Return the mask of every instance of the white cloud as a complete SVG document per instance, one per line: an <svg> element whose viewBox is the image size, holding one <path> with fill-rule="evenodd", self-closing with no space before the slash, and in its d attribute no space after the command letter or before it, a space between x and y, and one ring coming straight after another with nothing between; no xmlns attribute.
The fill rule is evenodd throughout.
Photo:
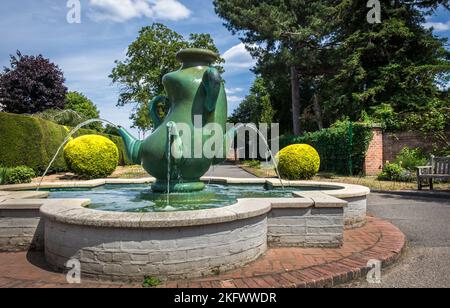
<svg viewBox="0 0 450 308"><path fill-rule="evenodd" d="M191 15L191 11L185 6L177 0L89 0L89 2L91 9L89 16L95 21L103 21L107 20L117 22L124 22L134 18L140 18L145 17L155 19L168 20L177 21L188 17Z"/></svg>
<svg viewBox="0 0 450 308"><path fill-rule="evenodd" d="M226 88L226 93L229 95L231 95L239 93L245 90L242 88L237 87L235 88Z"/></svg>
<svg viewBox="0 0 450 308"><path fill-rule="evenodd" d="M246 49L244 44L241 43L235 46L234 46L228 50L223 54L223 58L224 58L226 62L224 66L226 70L230 69L250 69L257 63Z"/></svg>
<svg viewBox="0 0 450 308"><path fill-rule="evenodd" d="M229 110L230 115L241 103L244 99L245 98L233 95L228 95L227 97L228 104Z"/></svg>
<svg viewBox="0 0 450 308"><path fill-rule="evenodd" d="M450 21L449 21L445 23L441 22L428 22L423 25L427 28L435 28L433 29L437 32L442 32L450 30Z"/></svg>

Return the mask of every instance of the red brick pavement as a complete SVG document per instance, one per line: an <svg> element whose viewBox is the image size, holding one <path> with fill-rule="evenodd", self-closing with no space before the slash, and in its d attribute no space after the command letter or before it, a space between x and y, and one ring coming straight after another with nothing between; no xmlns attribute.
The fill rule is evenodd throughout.
<svg viewBox="0 0 450 308"><path fill-rule="evenodd" d="M330 287L363 277L368 271L367 265L368 261L374 259L382 261L384 267L393 264L400 256L406 241L404 234L397 228L391 224L376 218L368 217L368 223L363 227L358 229L345 231L344 238L344 247L337 249L321 249L283 248L271 249L260 259L242 268L216 276L200 279L184 281L173 281L165 283L162 287L213 288L262 288L285 287ZM0 287L26 288L31 287L49 288L70 287L94 287L99 288L114 287L138 287L138 285L109 284L87 281L80 285L68 285L63 274L52 272L46 265L41 253L0 253Z"/></svg>

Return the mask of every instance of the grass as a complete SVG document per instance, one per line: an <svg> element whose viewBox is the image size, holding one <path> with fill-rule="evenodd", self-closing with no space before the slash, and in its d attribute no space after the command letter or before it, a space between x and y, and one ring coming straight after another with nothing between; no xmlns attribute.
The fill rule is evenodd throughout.
<svg viewBox="0 0 450 308"><path fill-rule="evenodd" d="M417 190L417 183L413 182L408 183L402 182L379 181L376 177L362 177L354 176L356 177L341 176L333 174L321 173L314 178L313 181L324 182L337 182L349 184L363 185L373 190ZM110 178L125 179L145 178L149 176L143 168L137 164L133 166L118 167ZM256 176L262 178L272 178L277 177L275 170L271 169L263 169L263 167L253 162L243 162L239 167ZM450 191L450 183L438 183L434 185L436 190L445 190ZM69 178L66 180L76 180L76 178ZM54 176L57 181L62 180L55 176Z"/></svg>
<svg viewBox="0 0 450 308"><path fill-rule="evenodd" d="M397 190L417 190L417 182L401 182L381 181L376 178L378 177L366 176L362 177L354 176L353 177L336 175L327 173L319 173L312 181L325 182L336 182L348 184L362 185L368 187L372 190L394 191ZM260 178L272 178L277 177L275 170L265 170L258 167L255 167L243 161L243 164L238 166L246 171ZM443 190L450 191L450 183L435 183L435 190Z"/></svg>
<svg viewBox="0 0 450 308"><path fill-rule="evenodd" d="M150 176L148 174L140 165L131 165L133 166L118 167L115 171L109 178L126 179L145 178Z"/></svg>
<svg viewBox="0 0 450 308"><path fill-rule="evenodd" d="M162 281L157 278L151 277L146 277L142 285L143 288L153 288L158 286L162 284Z"/></svg>

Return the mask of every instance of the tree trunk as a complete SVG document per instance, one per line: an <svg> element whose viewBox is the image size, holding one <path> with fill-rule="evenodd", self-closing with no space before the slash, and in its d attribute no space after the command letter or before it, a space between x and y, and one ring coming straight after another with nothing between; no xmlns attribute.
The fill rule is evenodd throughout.
<svg viewBox="0 0 450 308"><path fill-rule="evenodd" d="M294 135L300 135L301 133L300 120L300 92L299 77L299 73L297 67L293 66L291 68L291 77L292 99L292 104L293 126L293 131Z"/></svg>
<svg viewBox="0 0 450 308"><path fill-rule="evenodd" d="M319 130L321 130L324 128L322 116L322 112L320 104L320 99L318 94L316 92L313 97L313 109L315 114L316 122L318 126Z"/></svg>

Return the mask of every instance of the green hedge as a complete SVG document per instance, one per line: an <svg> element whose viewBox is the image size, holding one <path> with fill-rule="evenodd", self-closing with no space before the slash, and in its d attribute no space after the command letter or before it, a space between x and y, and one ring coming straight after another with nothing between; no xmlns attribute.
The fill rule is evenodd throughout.
<svg viewBox="0 0 450 308"><path fill-rule="evenodd" d="M24 166L30 167L38 173L43 173L59 147L71 129L52 122L29 116L0 112L0 165L7 167ZM125 146L121 138L117 136L105 135L91 130L81 129L75 136L95 134L103 135L113 141L117 146L119 150L119 165L129 165L133 163L126 156ZM51 172L64 172L68 170L62 151L51 168Z"/></svg>
<svg viewBox="0 0 450 308"><path fill-rule="evenodd" d="M312 133L308 133L301 136L285 136L280 138L280 146L283 148L292 144L307 144L313 146L318 152L321 158L321 172L331 172L346 175L362 174L366 154L370 143L373 137L372 131L367 125L359 123L353 123L346 121L335 123L331 128Z"/></svg>

